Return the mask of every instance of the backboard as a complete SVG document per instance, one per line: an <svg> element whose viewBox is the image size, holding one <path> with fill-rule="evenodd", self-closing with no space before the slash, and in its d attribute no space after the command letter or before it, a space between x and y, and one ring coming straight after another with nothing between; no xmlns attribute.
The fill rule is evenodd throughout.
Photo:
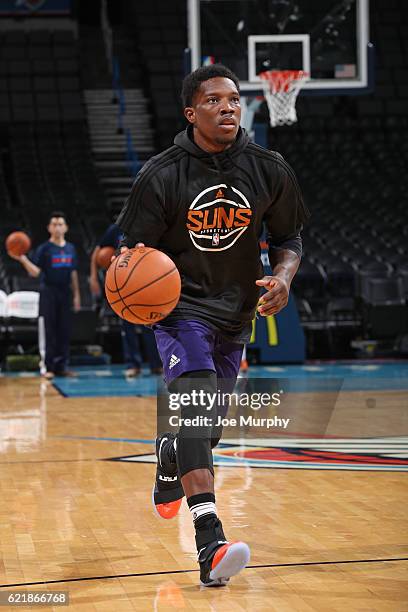
<svg viewBox="0 0 408 612"><path fill-rule="evenodd" d="M221 62L233 70L241 80L241 92L248 95L262 95L259 73L266 70L304 70L310 75L301 93L329 94L350 93L363 93L370 85L369 0L188 0L189 14L188 23L192 70L207 62Z"/></svg>

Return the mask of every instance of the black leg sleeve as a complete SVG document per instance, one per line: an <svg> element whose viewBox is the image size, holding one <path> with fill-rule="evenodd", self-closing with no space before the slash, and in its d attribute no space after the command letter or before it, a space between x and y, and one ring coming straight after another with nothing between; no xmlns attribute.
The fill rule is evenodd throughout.
<svg viewBox="0 0 408 612"><path fill-rule="evenodd" d="M226 417L229 407L228 399L222 399L227 398L227 394L232 394L236 383L236 378L232 379L223 379L221 378L217 380L217 389L220 393L216 408L217 412L217 417L222 418ZM211 437L211 449L215 448L221 439L223 431L223 426L218 424L218 418L212 428Z"/></svg>
<svg viewBox="0 0 408 612"><path fill-rule="evenodd" d="M216 419L216 401L211 408L208 397L214 398L217 391L217 377L215 372L210 370L201 370L184 374L173 381L169 386L169 392L174 393L189 393L191 398L197 398L197 401L192 401L187 405L181 407L181 419L183 419L177 438L176 458L179 475L183 476L192 470L206 468L214 474L211 446L211 435L213 423ZM193 426L183 422L188 419L196 419L198 423ZM198 397L205 399L198 402Z"/></svg>

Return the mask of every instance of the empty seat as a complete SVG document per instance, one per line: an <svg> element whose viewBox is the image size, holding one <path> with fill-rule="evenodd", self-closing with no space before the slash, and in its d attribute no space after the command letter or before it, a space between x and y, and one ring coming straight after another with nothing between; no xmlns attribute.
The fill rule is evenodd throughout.
<svg viewBox="0 0 408 612"><path fill-rule="evenodd" d="M11 112L9 106L0 106L0 122L3 123L8 123L11 119Z"/></svg>
<svg viewBox="0 0 408 612"><path fill-rule="evenodd" d="M66 106L61 108L61 115L64 121L82 121L85 117L83 108L80 106Z"/></svg>
<svg viewBox="0 0 408 612"><path fill-rule="evenodd" d="M30 45L40 45L45 46L51 44L51 32L47 30L32 30L29 34L29 41Z"/></svg>
<svg viewBox="0 0 408 612"><path fill-rule="evenodd" d="M387 112L388 114L399 115L406 115L406 100L397 100L393 99L395 100L387 100L386 104L387 108Z"/></svg>
<svg viewBox="0 0 408 612"><path fill-rule="evenodd" d="M35 76L33 82L35 91L51 91L56 89L56 82L53 76Z"/></svg>
<svg viewBox="0 0 408 612"><path fill-rule="evenodd" d="M81 96L79 92L60 92L59 95L60 102L62 106L66 107L67 106L81 106L82 104L82 100Z"/></svg>
<svg viewBox="0 0 408 612"><path fill-rule="evenodd" d="M8 62L8 73L11 75L26 75L30 74L31 70L31 66L29 60L12 60Z"/></svg>
<svg viewBox="0 0 408 612"><path fill-rule="evenodd" d="M380 250L377 255L377 260L393 266L398 265L405 257L395 249L388 249Z"/></svg>
<svg viewBox="0 0 408 612"><path fill-rule="evenodd" d="M40 283L38 278L33 278L26 275L21 276L13 276L11 279L12 291L38 291Z"/></svg>
<svg viewBox="0 0 408 612"><path fill-rule="evenodd" d="M355 272L351 265L345 262L337 261L337 262L324 265L326 271L328 288L331 295L341 297L354 296L355 290Z"/></svg>
<svg viewBox="0 0 408 612"><path fill-rule="evenodd" d="M66 59L57 59L56 62L57 72L63 74L76 74L78 69L78 64L76 60Z"/></svg>
<svg viewBox="0 0 408 612"><path fill-rule="evenodd" d="M58 46L53 48L53 54L56 59L70 59L76 56L76 51L74 47L66 46Z"/></svg>
<svg viewBox="0 0 408 612"><path fill-rule="evenodd" d="M344 322L348 322L356 319L356 311L354 299L351 297L339 297L331 300L327 304L327 308L326 312L328 320L333 320L338 323Z"/></svg>
<svg viewBox="0 0 408 612"><path fill-rule="evenodd" d="M37 109L37 117L38 121L45 121L50 122L55 121L59 121L60 117L60 112L58 106L39 106Z"/></svg>
<svg viewBox="0 0 408 612"><path fill-rule="evenodd" d="M391 339L394 341L400 335L407 332L407 315L408 309L404 303L382 303L380 304L367 304L363 312L363 322L366 336L375 339Z"/></svg>
<svg viewBox="0 0 408 612"><path fill-rule="evenodd" d="M54 30L53 35L54 46L55 45L66 45L73 44L74 42L74 34L72 30Z"/></svg>
<svg viewBox="0 0 408 612"><path fill-rule="evenodd" d="M28 54L31 60L46 60L52 57L51 50L49 47L41 46L37 46L33 47L30 47L29 50Z"/></svg>
<svg viewBox="0 0 408 612"><path fill-rule="evenodd" d="M6 45L17 45L21 46L26 44L26 39L25 32L21 30L10 30L5 32L3 42Z"/></svg>
<svg viewBox="0 0 408 612"><path fill-rule="evenodd" d="M32 83L31 85L31 80L29 76L22 76L18 77L13 77L9 78L9 86L11 91L18 92L29 92L31 89Z"/></svg>
<svg viewBox="0 0 408 612"><path fill-rule="evenodd" d="M58 98L56 92L39 92L41 93L36 93L36 102L37 106L50 106L57 105L58 103Z"/></svg>
<svg viewBox="0 0 408 612"><path fill-rule="evenodd" d="M16 106L32 106L33 104L33 96L31 92L32 91L28 92L12 92L11 95L11 100L13 107Z"/></svg>
<svg viewBox="0 0 408 612"><path fill-rule="evenodd" d="M358 293L361 297L366 298L368 294L368 290L370 278L387 278L391 274L392 270L392 266L388 263L376 261L369 258L369 260L360 267L358 271L359 272L358 281Z"/></svg>
<svg viewBox="0 0 408 612"><path fill-rule="evenodd" d="M12 109L12 116L14 121L19 122L31 122L36 120L35 112L33 106L21 106L13 105L11 111Z"/></svg>
<svg viewBox="0 0 408 612"><path fill-rule="evenodd" d="M375 98L366 99L363 97L357 101L359 113L362 115L380 115L383 113L384 107L383 101L380 99L373 99Z"/></svg>
<svg viewBox="0 0 408 612"><path fill-rule="evenodd" d="M1 50L1 57L6 60L18 60L26 58L26 51L25 47L21 46L4 46Z"/></svg>
<svg viewBox="0 0 408 612"><path fill-rule="evenodd" d="M62 91L76 91L80 89L80 85L79 78L76 76L59 76L57 81L59 90Z"/></svg>
<svg viewBox="0 0 408 612"><path fill-rule="evenodd" d="M389 304L400 304L404 303L404 299L403 282L401 278L377 278L371 277L367 279L364 289L363 298L367 303L374 305Z"/></svg>
<svg viewBox="0 0 408 612"><path fill-rule="evenodd" d="M321 298L324 293L325 280L320 269L317 266L306 260L303 260L300 266L299 270L294 279L292 285L295 295L309 299L317 298Z"/></svg>
<svg viewBox="0 0 408 612"><path fill-rule="evenodd" d="M43 74L48 76L54 73L55 68L54 66L54 62L51 60L42 60L38 59L33 61L33 73L36 74Z"/></svg>
<svg viewBox="0 0 408 612"><path fill-rule="evenodd" d="M312 308L310 304L306 299L302 298L296 298L296 305L298 310L299 316L302 322L302 323L307 322L313 320L314 316Z"/></svg>

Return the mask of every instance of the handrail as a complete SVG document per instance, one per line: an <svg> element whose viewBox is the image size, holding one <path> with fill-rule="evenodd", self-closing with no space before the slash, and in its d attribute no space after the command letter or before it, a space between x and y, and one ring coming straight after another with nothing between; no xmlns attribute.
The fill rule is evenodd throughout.
<svg viewBox="0 0 408 612"><path fill-rule="evenodd" d="M110 74L113 74L113 67L112 63L113 57L113 40L112 29L109 21L107 7L107 0L102 0L101 5L101 14L100 12L102 34L104 42L105 50L106 57Z"/></svg>
<svg viewBox="0 0 408 612"><path fill-rule="evenodd" d="M124 120L126 113L126 101L124 91L120 82L120 66L119 59L113 53L113 40L112 29L109 22L107 7L107 0L102 0L101 5L101 24L109 70L112 77L112 88L114 96L113 102L118 104L117 131L121 134L125 134L126 138L126 155L130 171L133 177L136 175L140 167L137 153L134 148L130 130L125 124Z"/></svg>

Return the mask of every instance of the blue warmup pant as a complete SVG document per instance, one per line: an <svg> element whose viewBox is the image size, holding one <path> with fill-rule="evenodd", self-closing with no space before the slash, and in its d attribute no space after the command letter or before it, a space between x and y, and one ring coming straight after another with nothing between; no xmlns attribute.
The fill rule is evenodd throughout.
<svg viewBox="0 0 408 612"><path fill-rule="evenodd" d="M41 372L46 370L57 374L65 371L69 356L69 347L72 325L71 298L71 291L64 287L48 285L40 289L39 320L39 344L41 359Z"/></svg>

